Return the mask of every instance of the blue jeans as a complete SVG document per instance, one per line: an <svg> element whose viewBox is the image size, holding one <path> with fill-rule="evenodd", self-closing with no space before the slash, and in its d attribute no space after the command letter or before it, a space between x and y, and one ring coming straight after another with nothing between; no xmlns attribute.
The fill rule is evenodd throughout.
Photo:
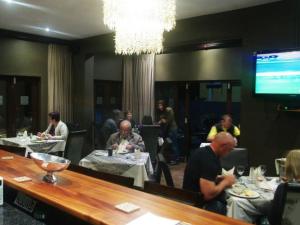
<svg viewBox="0 0 300 225"><path fill-rule="evenodd" d="M177 129L173 129L175 130L170 130L168 134L168 135L172 142L171 149L172 147L172 160L174 160L174 161L179 159L179 154L180 156L179 150L177 137L178 137Z"/></svg>
<svg viewBox="0 0 300 225"><path fill-rule="evenodd" d="M225 203L221 201L215 200L211 200L213 201L210 201L204 204L203 209L213 212L217 213L218 214L225 215L226 217L227 212L227 208Z"/></svg>

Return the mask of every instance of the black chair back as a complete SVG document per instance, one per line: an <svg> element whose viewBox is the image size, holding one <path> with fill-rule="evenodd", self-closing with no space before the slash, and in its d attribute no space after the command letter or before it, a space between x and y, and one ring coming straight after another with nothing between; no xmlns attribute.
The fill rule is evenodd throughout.
<svg viewBox="0 0 300 225"><path fill-rule="evenodd" d="M70 160L72 164L78 164L81 159L83 156L82 154L85 142L87 131L88 130L81 130L79 131L72 131L69 133L65 149L65 153L64 157Z"/></svg>
<svg viewBox="0 0 300 225"><path fill-rule="evenodd" d="M193 192L186 190L176 188L168 186L161 185L157 183L146 181L144 184L144 190L145 192L161 196L170 199L181 202L187 204L197 207L202 207L203 203L203 198L201 194L197 192Z"/></svg>
<svg viewBox="0 0 300 225"><path fill-rule="evenodd" d="M151 161L154 165L156 162L158 146L158 138L160 130L160 126L158 125L143 125L141 129L141 135L145 144L145 148L147 152L149 152L151 160Z"/></svg>
<svg viewBox="0 0 300 225"><path fill-rule="evenodd" d="M168 166L165 162L161 161L158 161L157 169L155 179L156 183L160 184L161 179L161 175L163 174L166 181L167 186L174 187L174 184L172 176L170 170Z"/></svg>
<svg viewBox="0 0 300 225"><path fill-rule="evenodd" d="M281 225L298 225L299 223L300 202L300 184L298 183L288 183L287 186L286 199L284 204L284 208L282 218Z"/></svg>
<svg viewBox="0 0 300 225"><path fill-rule="evenodd" d="M134 179L129 177L119 176L120 175L110 174L106 173L97 171L84 167L78 165L70 164L68 168L68 170L79 173L89 176L99 179L100 179L113 183L128 187L133 187Z"/></svg>
<svg viewBox="0 0 300 225"><path fill-rule="evenodd" d="M243 165L247 169L249 165L248 154L248 150L245 148L234 148L229 154L222 158L221 159L221 165L224 169L228 170L235 166L236 167L239 165Z"/></svg>
<svg viewBox="0 0 300 225"><path fill-rule="evenodd" d="M21 147L10 145L0 145L0 149L4 150L8 152L12 153L25 157L26 149L25 147Z"/></svg>
<svg viewBox="0 0 300 225"><path fill-rule="evenodd" d="M142 124L145 125L153 125L153 121L151 116L144 116L142 119Z"/></svg>

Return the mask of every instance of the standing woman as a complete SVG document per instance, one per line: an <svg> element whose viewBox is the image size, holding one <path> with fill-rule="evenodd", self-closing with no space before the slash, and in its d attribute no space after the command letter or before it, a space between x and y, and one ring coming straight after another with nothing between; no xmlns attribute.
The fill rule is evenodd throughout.
<svg viewBox="0 0 300 225"><path fill-rule="evenodd" d="M170 138L172 142L171 146L172 148L172 159L170 162L171 165L176 165L179 161L179 152L177 136L178 136L178 130L173 109L171 107L167 107L164 100L159 100L157 105L158 115L158 123L161 127L161 135L164 137Z"/></svg>

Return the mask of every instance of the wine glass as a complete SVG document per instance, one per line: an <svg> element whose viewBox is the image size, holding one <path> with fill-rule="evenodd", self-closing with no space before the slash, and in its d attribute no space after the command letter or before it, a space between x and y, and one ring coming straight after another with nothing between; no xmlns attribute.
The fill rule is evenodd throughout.
<svg viewBox="0 0 300 225"><path fill-rule="evenodd" d="M239 176L239 180L241 181L241 177L245 171L245 166L241 165L238 165L236 169L236 171Z"/></svg>
<svg viewBox="0 0 300 225"><path fill-rule="evenodd" d="M262 165L258 166L260 167L262 177L264 177L267 169L266 165Z"/></svg>

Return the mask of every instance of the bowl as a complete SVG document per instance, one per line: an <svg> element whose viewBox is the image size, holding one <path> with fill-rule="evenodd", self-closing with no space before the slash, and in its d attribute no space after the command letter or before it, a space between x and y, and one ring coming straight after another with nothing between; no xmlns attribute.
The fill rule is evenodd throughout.
<svg viewBox="0 0 300 225"><path fill-rule="evenodd" d="M47 172L47 173L43 178L44 181L50 183L56 183L57 179L54 174L54 172L59 172L65 170L69 165L71 161L62 157L60 157L44 153L39 153L33 152L35 153L31 153L30 156L36 164L39 167L43 170Z"/></svg>

